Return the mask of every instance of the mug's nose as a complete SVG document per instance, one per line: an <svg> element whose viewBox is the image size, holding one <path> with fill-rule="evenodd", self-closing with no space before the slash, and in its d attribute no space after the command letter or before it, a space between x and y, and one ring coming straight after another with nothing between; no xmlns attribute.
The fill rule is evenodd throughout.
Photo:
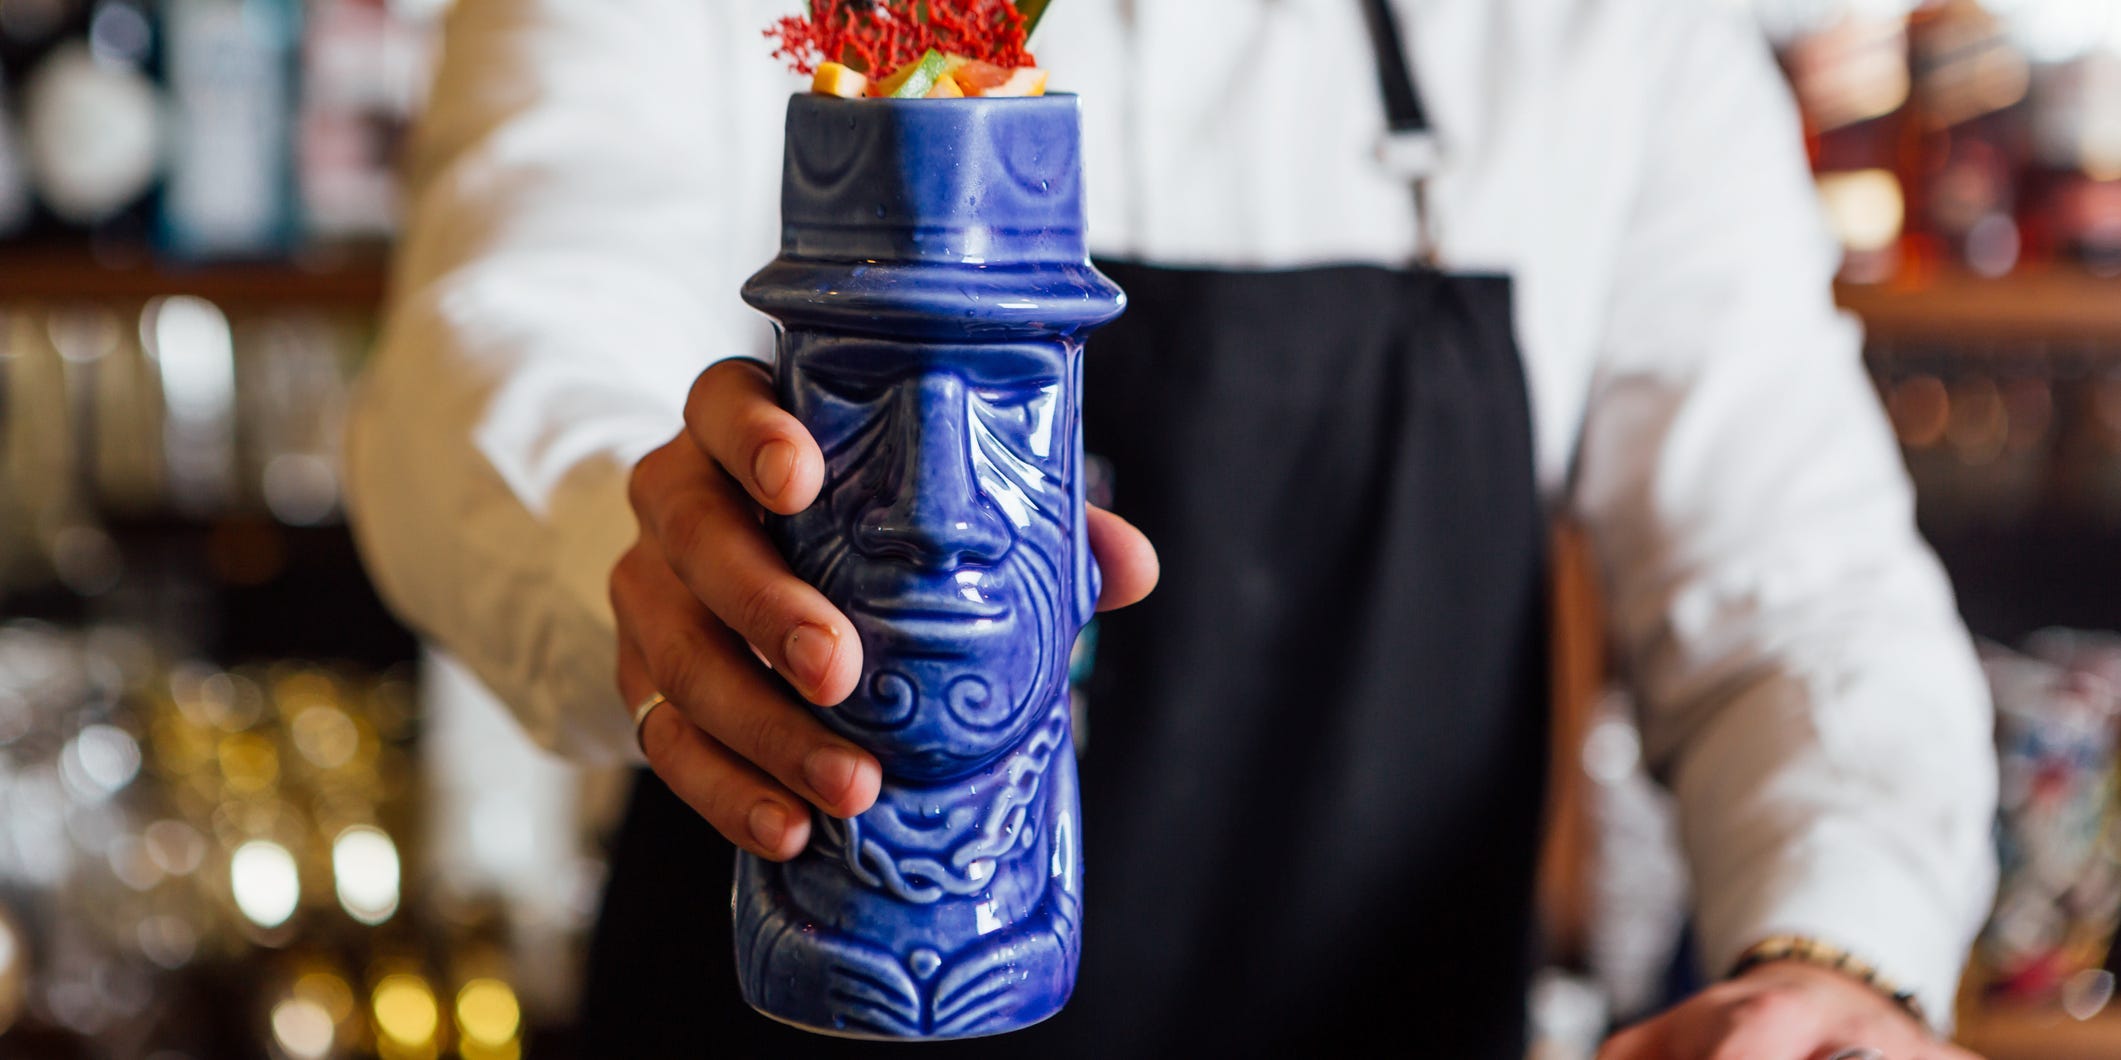
<svg viewBox="0 0 2121 1060"><path fill-rule="evenodd" d="M874 458L882 465L877 491L855 523L854 543L865 555L897 557L932 569L949 569L968 563L989 565L1008 553L1015 534L992 502L981 496L971 410L963 381L949 372L926 373L902 386L893 400L887 434Z"/></svg>

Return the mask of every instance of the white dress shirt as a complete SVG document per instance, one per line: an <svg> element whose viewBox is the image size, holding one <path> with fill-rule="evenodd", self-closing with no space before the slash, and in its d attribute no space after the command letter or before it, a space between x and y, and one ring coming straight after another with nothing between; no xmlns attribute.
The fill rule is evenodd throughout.
<svg viewBox="0 0 2121 1060"><path fill-rule="evenodd" d="M1652 764L1677 794L1710 970L1766 934L1795 931L1838 942L1917 989L1930 1013L1947 1015L1962 956L1991 899L1994 772L1985 686L1943 573L1912 527L1910 487L1859 358L1859 333L1830 300L1836 254L1814 201L1792 105L1764 45L1740 16L1706 0L1395 0L1442 151L1429 217L1445 267L1512 274L1545 496L1591 529ZM413 162L411 215L386 334L357 406L348 469L354 523L381 589L408 620L468 662L547 747L584 759L632 755L630 722L616 690L608 571L636 534L624 487L632 463L677 432L688 383L718 358L771 355L769 324L738 300L740 283L775 254L784 97L803 83L774 61L760 30L797 0L459 0ZM1032 42L1059 89L1082 93L1092 242L1099 253L1167 264L1265 266L1408 261L1417 241L1413 196L1376 153L1384 123L1366 31L1356 0L1063 0Z"/></svg>

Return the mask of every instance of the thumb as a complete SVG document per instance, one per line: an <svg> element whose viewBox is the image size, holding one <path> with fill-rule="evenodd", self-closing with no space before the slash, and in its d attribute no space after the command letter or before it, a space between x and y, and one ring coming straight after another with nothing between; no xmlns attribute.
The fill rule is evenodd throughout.
<svg viewBox="0 0 2121 1060"><path fill-rule="evenodd" d="M1625 1029L1608 1039L1595 1056L1595 1060L1658 1060L1665 1055L1664 1038L1665 1020L1659 1018L1640 1023Z"/></svg>
<svg viewBox="0 0 2121 1060"><path fill-rule="evenodd" d="M1143 533L1118 515L1093 506L1087 511L1087 526L1090 545L1103 576L1103 590L1096 609L1102 611L1111 610L1135 603L1148 595L1159 579L1160 567L1154 547Z"/></svg>

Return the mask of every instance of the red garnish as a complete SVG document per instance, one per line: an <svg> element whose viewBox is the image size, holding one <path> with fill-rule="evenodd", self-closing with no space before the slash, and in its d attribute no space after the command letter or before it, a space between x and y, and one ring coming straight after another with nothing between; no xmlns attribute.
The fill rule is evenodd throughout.
<svg viewBox="0 0 2121 1060"><path fill-rule="evenodd" d="M836 61L878 78L917 60L930 49L1011 68L1035 65L1035 59L1025 50L1026 22L1012 0L809 0L810 15L781 18L764 34L780 43L773 55L787 59L796 72L809 76L821 62Z"/></svg>

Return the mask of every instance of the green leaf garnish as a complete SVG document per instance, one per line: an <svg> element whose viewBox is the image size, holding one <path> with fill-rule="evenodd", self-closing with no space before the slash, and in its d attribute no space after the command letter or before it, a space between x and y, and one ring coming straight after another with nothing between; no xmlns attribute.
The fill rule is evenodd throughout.
<svg viewBox="0 0 2121 1060"><path fill-rule="evenodd" d="M1016 5L1019 13L1023 15L1025 20L1025 31L1027 36L1036 29L1039 22L1050 5L1050 0L1016 0Z"/></svg>

